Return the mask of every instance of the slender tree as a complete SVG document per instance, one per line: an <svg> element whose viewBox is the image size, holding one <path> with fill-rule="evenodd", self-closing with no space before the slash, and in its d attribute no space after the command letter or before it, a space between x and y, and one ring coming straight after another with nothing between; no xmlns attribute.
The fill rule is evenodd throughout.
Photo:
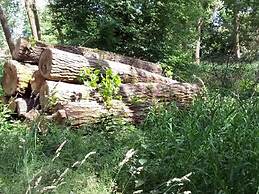
<svg viewBox="0 0 259 194"><path fill-rule="evenodd" d="M12 38L12 35L10 29L8 25L7 19L2 8L1 3L0 6L0 17L1 23L4 33L9 49L12 56L13 58L13 54L15 47L14 42Z"/></svg>
<svg viewBox="0 0 259 194"><path fill-rule="evenodd" d="M234 13L234 34L235 40L234 44L235 42L234 50L236 59L240 59L241 58L240 45L240 14L238 10L235 10Z"/></svg>
<svg viewBox="0 0 259 194"><path fill-rule="evenodd" d="M32 34L36 41L37 40L41 40L41 33L39 19L36 7L36 3L35 0L25 0L25 5L27 13L31 28Z"/></svg>
<svg viewBox="0 0 259 194"><path fill-rule="evenodd" d="M198 38L196 44L195 60L197 64L200 64L200 60L201 44L201 34L203 22L203 18L201 16L198 20L197 28Z"/></svg>

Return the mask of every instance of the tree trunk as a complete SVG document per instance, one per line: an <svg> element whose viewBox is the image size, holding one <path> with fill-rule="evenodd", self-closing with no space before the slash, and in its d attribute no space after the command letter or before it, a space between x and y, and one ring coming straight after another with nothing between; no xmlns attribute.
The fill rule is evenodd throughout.
<svg viewBox="0 0 259 194"><path fill-rule="evenodd" d="M132 104L137 103L137 104L153 100L161 102L166 102L175 101L182 104L187 104L191 102L192 102L193 98L199 93L200 89L197 85L193 84L185 83L165 84L157 83L137 83L135 84L122 84L120 88L120 94L127 102L134 103Z"/></svg>
<svg viewBox="0 0 259 194"><path fill-rule="evenodd" d="M5 95L9 96L13 95L17 92L24 94L29 87L29 84L33 74L37 69L37 66L26 64L25 65L13 60L8 60L4 65L4 70L2 82L2 85Z"/></svg>
<svg viewBox="0 0 259 194"><path fill-rule="evenodd" d="M153 73L121 63L105 60L89 59L89 60L82 56L78 55L52 48L48 48L43 51L40 57L39 64L39 69L41 74L47 79L55 81L61 81L75 83L79 83L79 74L83 67L94 67L105 71L109 68L111 68L113 72L118 73L121 77L124 83L141 82L149 82L172 83L176 83L178 82L154 73Z"/></svg>
<svg viewBox="0 0 259 194"><path fill-rule="evenodd" d="M14 59L21 62L26 62L34 64L38 64L39 60L39 58L42 52L45 48L45 45L41 44L39 45L38 43L36 46L32 46L29 42L29 41L23 38L19 38L17 41L14 52Z"/></svg>
<svg viewBox="0 0 259 194"><path fill-rule="evenodd" d="M42 86L40 90L39 97L40 95L40 102L41 106L44 110L48 110L48 109L52 110L56 105L57 103L62 102L71 102L84 100L91 99L91 95L92 95L94 91L90 88L84 85L71 84L62 82L46 81Z"/></svg>
<svg viewBox="0 0 259 194"><path fill-rule="evenodd" d="M198 39L196 45L196 51L195 56L196 64L200 64L200 60L201 46L201 32L203 23L203 19L201 18L199 18L197 27Z"/></svg>
<svg viewBox="0 0 259 194"><path fill-rule="evenodd" d="M103 71L104 72L108 69L110 68L113 72L118 74L121 78L123 83L128 83L147 82L153 82L173 84L174 83L178 83L178 82L169 78L162 76L158 74L154 73L141 69L133 67L129 65L124 64L117 62L105 60L101 60L91 59L93 60L89 60L90 66L94 67Z"/></svg>
<svg viewBox="0 0 259 194"><path fill-rule="evenodd" d="M154 73L160 74L161 76L162 72L162 71L161 67L157 64L151 62L145 61L138 59L121 55L110 52L90 48L82 47L65 46L61 45L55 45L54 48L68 52L85 56L86 58L90 59L107 60L125 64Z"/></svg>
<svg viewBox="0 0 259 194"><path fill-rule="evenodd" d="M39 64L39 70L41 74L41 75L47 79L57 81L63 81L67 82L78 83L79 81L79 74L83 67L90 67L90 65L87 59L83 56L67 52L52 48L48 48L43 51L40 57Z"/></svg>
<svg viewBox="0 0 259 194"><path fill-rule="evenodd" d="M162 70L160 66L157 64L151 62L145 61L138 59L121 55L110 52L100 50L96 49L87 48L83 47L78 47L78 48L83 55L88 58L93 59L107 60L121 63L125 64L141 69L154 73L160 74L161 75L162 74Z"/></svg>
<svg viewBox="0 0 259 194"><path fill-rule="evenodd" d="M100 119L105 118L110 116L122 118L128 121L131 121L137 123L143 121L145 113L147 110L147 106L139 106L138 108L132 109L121 101L113 100L112 103L112 108L108 109L102 104L101 104L96 101L88 101L72 102L60 103L57 107L57 112L52 115L53 119L61 123L68 123L74 126L80 126L86 124L92 123L96 123L100 121Z"/></svg>
<svg viewBox="0 0 259 194"><path fill-rule="evenodd" d="M9 49L12 57L13 57L14 50L15 48L14 44L10 30L9 26L8 25L7 19L5 15L1 5L0 6L0 19L1 23L4 33Z"/></svg>
<svg viewBox="0 0 259 194"><path fill-rule="evenodd" d="M234 47L235 55L236 59L239 60L241 58L240 43L240 15L239 11L236 10L234 14L234 26L235 30L234 28L235 44L235 49Z"/></svg>
<svg viewBox="0 0 259 194"><path fill-rule="evenodd" d="M143 121L147 112L149 107L153 104L153 100L160 102L169 102L174 100L181 104L185 104L190 103L199 91L198 86L185 83L181 84L170 85L154 83L138 83L133 85L131 84L122 84L120 91L124 101L112 100L111 107L107 108L104 104L97 92L85 86L60 82L46 81L40 91L40 103L42 108L49 113L53 113L52 118L60 123L69 123L73 126L78 126L94 122L98 122L101 118L109 116L121 117L129 121L133 121L135 123L139 123Z"/></svg>
<svg viewBox="0 0 259 194"><path fill-rule="evenodd" d="M83 47L78 47L63 45L48 45L41 42L36 42L36 46L32 47L31 45L26 39L20 38L17 42L15 49L15 53L16 59L17 60L25 62L38 63L41 52L44 48L37 48L40 47L45 47L54 48L71 53L81 55L89 59L108 60L112 61L126 64L131 66L134 67L145 70L153 73L162 74L162 70L160 66L157 64L142 60L124 56L109 52L100 50L87 48Z"/></svg>
<svg viewBox="0 0 259 194"><path fill-rule="evenodd" d="M26 9L30 24L32 32L32 34L35 40L40 40L41 38L41 33L40 29L39 18L37 12L35 0L25 0L25 5Z"/></svg>

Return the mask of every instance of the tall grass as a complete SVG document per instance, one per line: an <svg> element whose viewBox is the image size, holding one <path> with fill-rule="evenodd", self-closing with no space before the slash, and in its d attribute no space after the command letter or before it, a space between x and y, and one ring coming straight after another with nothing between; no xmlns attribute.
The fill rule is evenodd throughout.
<svg viewBox="0 0 259 194"><path fill-rule="evenodd" d="M95 126L86 127L78 131L61 128L51 125L46 126L49 132L40 135L36 124L29 127L20 123L12 123L6 120L2 105L0 125L0 152L1 156L0 163L0 192L5 193L25 193L29 186L33 187L37 178L43 177L35 190L30 190L36 192L50 185L68 168L70 169L64 177L63 183L53 190L57 193L68 193L72 191L76 193L109 193L113 192L132 193L137 191L144 193L180 193L188 190L194 193L256 193L259 183L259 98L240 100L215 94L206 99L195 102L192 108L184 110L178 108L173 104L166 107L158 107L151 111L143 126L135 127L131 125L114 120ZM137 152L120 170L120 162L122 162L126 152L132 148ZM87 154L93 150L97 153L88 158L82 166L70 167L77 161L82 161ZM193 173L187 178L191 181L184 181L184 186L177 181L176 177L183 177L189 173ZM53 161L57 148L65 141L59 156Z"/></svg>

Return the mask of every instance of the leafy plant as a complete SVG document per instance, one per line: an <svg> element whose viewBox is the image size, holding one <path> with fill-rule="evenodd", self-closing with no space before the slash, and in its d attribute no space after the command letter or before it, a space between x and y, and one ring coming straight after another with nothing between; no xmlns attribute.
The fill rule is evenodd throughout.
<svg viewBox="0 0 259 194"><path fill-rule="evenodd" d="M83 67L81 71L80 72L79 77L82 82L86 85L91 87L95 89L98 87L99 80L100 74L100 70L92 68Z"/></svg>
<svg viewBox="0 0 259 194"><path fill-rule="evenodd" d="M84 84L97 90L101 95L103 99L103 100L107 106L111 106L112 104L111 103L112 99L116 98L120 98L120 96L118 96L119 88L121 84L121 80L120 76L114 73L113 73L112 69L107 69L103 75L98 69L84 67L80 72L79 78Z"/></svg>
<svg viewBox="0 0 259 194"><path fill-rule="evenodd" d="M120 84L121 86L121 79L119 76L119 75L113 73L111 69L107 69L109 70L106 70L105 76L102 76L102 80L99 86L100 88L100 92L106 104L106 105L110 106L113 98L120 98L118 95Z"/></svg>

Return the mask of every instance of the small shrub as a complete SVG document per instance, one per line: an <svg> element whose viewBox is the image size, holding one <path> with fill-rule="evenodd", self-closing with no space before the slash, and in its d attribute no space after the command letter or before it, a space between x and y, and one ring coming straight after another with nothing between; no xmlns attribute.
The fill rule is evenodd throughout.
<svg viewBox="0 0 259 194"><path fill-rule="evenodd" d="M113 104L111 104L112 99L120 98L120 96L118 96L119 88L121 84L121 80L120 76L114 73L113 73L111 69L107 69L104 74L101 74L99 70L92 68L83 68L80 73L80 78L84 83L84 84L97 90L101 95L107 107L109 107Z"/></svg>

